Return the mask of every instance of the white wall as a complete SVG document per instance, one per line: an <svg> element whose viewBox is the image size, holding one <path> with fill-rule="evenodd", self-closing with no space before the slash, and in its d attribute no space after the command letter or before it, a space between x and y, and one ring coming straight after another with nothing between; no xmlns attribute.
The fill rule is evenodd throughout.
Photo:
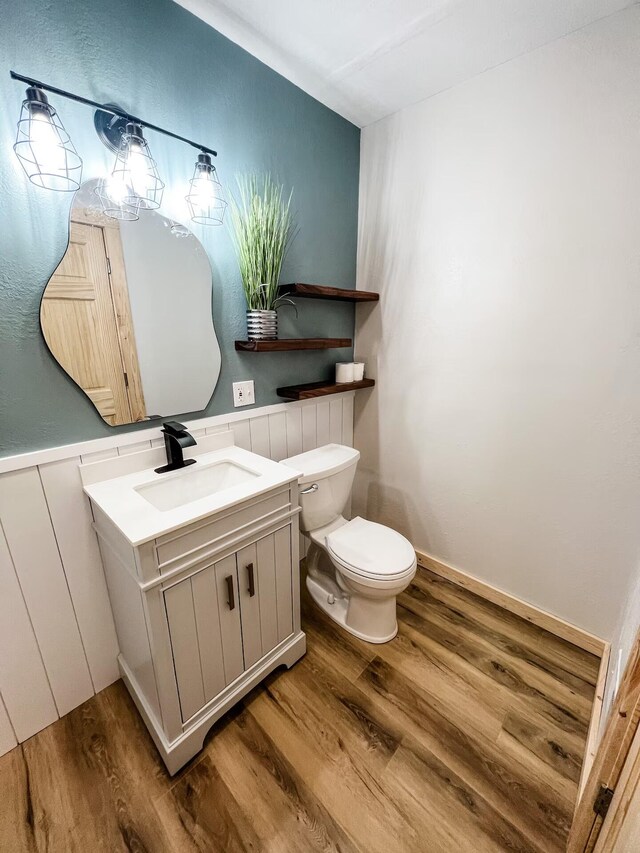
<svg viewBox="0 0 640 853"><path fill-rule="evenodd" d="M377 381L376 391L356 400L356 444L362 454L355 509L405 531L417 548L607 639L615 633L638 562L640 533L640 11L637 5L363 129L362 142L358 287L382 291L380 306L359 309L356 349Z"/></svg>

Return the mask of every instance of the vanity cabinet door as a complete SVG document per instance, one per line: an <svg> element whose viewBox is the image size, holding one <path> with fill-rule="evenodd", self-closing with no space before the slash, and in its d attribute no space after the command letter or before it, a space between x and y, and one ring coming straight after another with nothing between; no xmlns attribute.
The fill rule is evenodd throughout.
<svg viewBox="0 0 640 853"><path fill-rule="evenodd" d="M257 563L256 542L238 551L237 560L242 627L242 633L245 667L248 669L262 657L262 650L260 616L259 582L260 568Z"/></svg>
<svg viewBox="0 0 640 853"><path fill-rule="evenodd" d="M239 551L237 557L245 667L250 667L293 632L292 575L290 541L290 526L286 526Z"/></svg>
<svg viewBox="0 0 640 853"><path fill-rule="evenodd" d="M240 608L235 555L231 555L165 590L164 597L181 712L183 724L244 671Z"/></svg>
<svg viewBox="0 0 640 853"><path fill-rule="evenodd" d="M299 572L299 564L292 565L291 541L292 531L291 526L285 526L274 533L275 576L275 594L277 617L277 642L279 643L292 634L294 629L293 618L294 612L293 589L293 571ZM298 536L297 525L293 531L293 535Z"/></svg>
<svg viewBox="0 0 640 853"><path fill-rule="evenodd" d="M188 578L167 589L164 593L164 598L167 617L182 720L184 722L205 705L203 681L198 650L198 637L193 598L192 579Z"/></svg>
<svg viewBox="0 0 640 853"><path fill-rule="evenodd" d="M216 579L216 565L195 574L192 578L193 603L196 624L205 704L222 691L228 682L225 674L222 635L219 613L220 604ZM224 573L227 566L220 570Z"/></svg>
<svg viewBox="0 0 640 853"><path fill-rule="evenodd" d="M215 579L217 594L219 628L221 638L225 686L232 682L244 671L242 636L236 564L236 555L233 554L215 564ZM212 620L216 619L214 610L209 616Z"/></svg>

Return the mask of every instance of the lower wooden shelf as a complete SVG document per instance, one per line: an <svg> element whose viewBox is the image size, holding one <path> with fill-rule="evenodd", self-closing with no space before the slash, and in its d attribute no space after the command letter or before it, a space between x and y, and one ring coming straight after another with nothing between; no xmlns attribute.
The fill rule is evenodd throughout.
<svg viewBox="0 0 640 853"><path fill-rule="evenodd" d="M376 292L338 288L334 287L301 283L279 285L279 294L288 296L356 302L370 302L379 300L379 294Z"/></svg>
<svg viewBox="0 0 640 853"><path fill-rule="evenodd" d="M323 382L318 382L278 388L276 392L279 396L292 401L314 398L348 391L374 387L375 383L374 379L364 379L359 381L347 383Z"/></svg>
<svg viewBox="0 0 640 853"><path fill-rule="evenodd" d="M340 338L303 338L301 339L291 339L235 341L235 347L236 351L248 352L266 352L299 350L320 349L343 348L352 346L352 339Z"/></svg>

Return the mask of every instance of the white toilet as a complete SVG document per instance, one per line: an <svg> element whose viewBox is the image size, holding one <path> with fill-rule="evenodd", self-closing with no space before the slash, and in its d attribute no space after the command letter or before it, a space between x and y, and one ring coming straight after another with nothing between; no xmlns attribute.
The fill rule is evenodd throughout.
<svg viewBox="0 0 640 853"><path fill-rule="evenodd" d="M348 521L341 515L349 499L360 453L353 448L336 444L329 444L281 461L300 474L301 531L311 540L307 561L307 586L315 602L335 621L352 634L368 642L383 643L392 640L397 633L396 596L408 586L416 573L416 554L409 540L390 528L358 517Z"/></svg>

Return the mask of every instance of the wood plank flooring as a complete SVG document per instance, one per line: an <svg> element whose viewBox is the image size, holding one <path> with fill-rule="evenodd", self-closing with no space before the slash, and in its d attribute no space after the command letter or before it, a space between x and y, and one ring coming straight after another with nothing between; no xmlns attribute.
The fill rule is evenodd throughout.
<svg viewBox="0 0 640 853"><path fill-rule="evenodd" d="M598 659L421 568L412 586L399 598L399 636L381 647L362 643L338 628L305 598L303 610L309 652L292 670L275 673L211 730L202 753L172 780L166 772L122 682L117 683L0 759L0 851L49 853L239 851L332 851L452 853L510 851L563 852L572 814L598 669Z"/></svg>

